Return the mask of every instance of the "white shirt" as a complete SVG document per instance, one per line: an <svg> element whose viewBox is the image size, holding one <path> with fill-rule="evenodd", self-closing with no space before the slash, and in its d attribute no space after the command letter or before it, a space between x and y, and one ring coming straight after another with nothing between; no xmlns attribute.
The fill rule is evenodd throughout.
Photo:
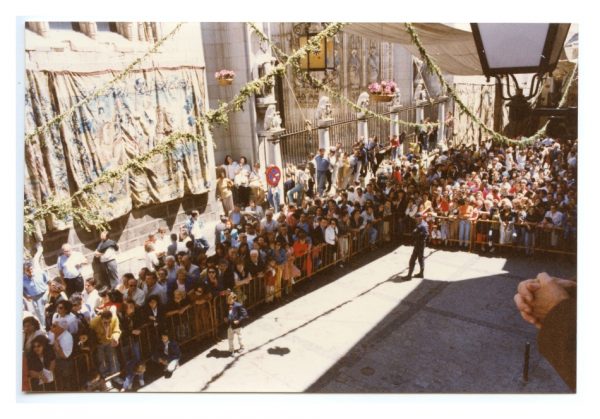
<svg viewBox="0 0 600 419"><path fill-rule="evenodd" d="M102 304L102 300L99 295L97 290L93 289L91 293L88 293L85 289L82 293L82 296L84 300L85 304L86 304L93 310L94 310Z"/></svg>
<svg viewBox="0 0 600 419"><path fill-rule="evenodd" d="M125 300L129 299L133 299L136 305L140 306L140 307L144 305L145 301L145 292L141 289L136 287L134 292L133 295L130 295L130 289L128 289L125 295Z"/></svg>
<svg viewBox="0 0 600 419"><path fill-rule="evenodd" d="M368 214L368 212L366 210L361 213L361 216L366 224L368 222L373 222L375 219L374 214Z"/></svg>
<svg viewBox="0 0 600 419"><path fill-rule="evenodd" d="M273 218L270 223L266 218L261 221L261 228L263 231L270 232L276 231L278 227L278 225L277 221Z"/></svg>
<svg viewBox="0 0 600 419"><path fill-rule="evenodd" d="M304 170L297 170L295 175L296 179L296 183L301 184L306 190L308 183L308 177Z"/></svg>
<svg viewBox="0 0 600 419"><path fill-rule="evenodd" d="M57 264L59 271L63 273L64 278L71 279L81 276L80 265L87 263L87 259L83 255L82 253L76 251L72 251L70 256L61 255L58 257Z"/></svg>
<svg viewBox="0 0 600 419"><path fill-rule="evenodd" d="M239 165L237 162L233 162L233 163L229 165L225 165L225 164L222 166L225 170L228 178L232 180L234 180L236 172L237 172Z"/></svg>
<svg viewBox="0 0 600 419"><path fill-rule="evenodd" d="M165 305L167 303L167 299L166 290L161 284L157 283L154 286L152 290L148 290L148 286L144 283L143 287L143 291L145 295L145 296L146 301L151 295L154 295L158 296L160 301L161 305Z"/></svg>
<svg viewBox="0 0 600 419"><path fill-rule="evenodd" d="M155 252L159 254L162 253L166 253L168 247L171 243L170 239L171 238L166 235L161 238L159 236L154 244Z"/></svg>
<svg viewBox="0 0 600 419"><path fill-rule="evenodd" d="M191 231L190 230L191 235L193 235L195 239L202 237L201 227L201 223L199 220L195 220L192 224Z"/></svg>
<svg viewBox="0 0 600 419"><path fill-rule="evenodd" d="M111 247L107 249L106 250L100 257L100 262L108 262L115 259L116 257L116 252L114 248L112 247Z"/></svg>
<svg viewBox="0 0 600 419"><path fill-rule="evenodd" d="M73 337L69 332L65 330L58 338L58 342L64 354L68 358L72 354L73 350ZM53 345L56 338L53 332L50 332L48 336L50 345Z"/></svg>
<svg viewBox="0 0 600 419"><path fill-rule="evenodd" d="M145 264L146 268L152 271L155 271L160 262L159 261L157 256L156 255L155 251L150 251L152 252L146 252L145 257Z"/></svg>
<svg viewBox="0 0 600 419"><path fill-rule="evenodd" d="M547 211L545 214L545 217L547 217L551 218L554 225L561 225L563 220L563 213L559 212L561 211L556 211L553 215L551 211Z"/></svg>
<svg viewBox="0 0 600 419"><path fill-rule="evenodd" d="M67 331L72 334L77 334L78 332L78 328L79 326L77 317L72 313L69 313L65 316L60 317L58 313L54 313L52 318L52 322L53 322L58 319L62 318L67 320L68 324L67 325Z"/></svg>
<svg viewBox="0 0 600 419"><path fill-rule="evenodd" d="M327 244L334 245L336 244L336 239L338 234L338 230L337 227L334 227L330 225L326 228L325 233L325 241Z"/></svg>

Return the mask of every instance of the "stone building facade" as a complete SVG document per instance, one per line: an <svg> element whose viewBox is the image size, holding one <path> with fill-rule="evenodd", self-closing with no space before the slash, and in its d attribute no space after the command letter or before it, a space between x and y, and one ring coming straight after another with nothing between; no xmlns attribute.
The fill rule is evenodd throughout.
<svg viewBox="0 0 600 419"><path fill-rule="evenodd" d="M107 71L111 74L122 72L137 58L143 56L152 46L175 28L175 23L121 22L27 22L25 29L25 69L28 75L38 74L50 77L56 74L73 73L82 78ZM197 149L201 156L193 156L198 167L194 174L200 178L179 180L173 178L173 173L179 165L188 163L187 157L168 157L169 162L161 162L161 155L155 159L159 166L169 166L166 175L157 171L154 177L130 179L126 189L138 187L141 192L138 202L122 210L120 216L110 218L111 237L118 242L122 254L143 244L150 232L156 232L159 226L165 226L171 231L177 231L193 209L199 210L205 222L213 221L222 210L215 198L215 164L211 132L204 132L207 141ZM145 99L165 102L169 96L190 86L165 86L175 69L193 69L193 73L185 74L186 81L192 76L196 85L192 105L197 107L197 115L208 111L208 92L204 87L207 79L201 27L200 23L186 23L155 52L132 68L136 78L136 89L148 89ZM43 241L46 266L54 265L62 243L68 243L88 257L93 253L98 242L98 232L89 232L79 226L54 220L55 226L39 230L35 237L25 238L25 257L32 246L33 241ZM186 122L176 120L180 116L172 111L163 119L149 122L152 131L149 136L156 142ZM150 76L152 71L165 77L161 86L158 77L154 89L149 82L138 85L138 81ZM179 184L177 191L171 193L174 199L160 185L164 177ZM157 197L148 197L144 190L146 182L157 182L153 187ZM126 153L129 158L137 155L130 150L131 142L126 144ZM67 173L71 186L78 173ZM123 105L135 108L138 102L133 100ZM147 144L139 153L151 148L153 144ZM185 147L174 154L190 152ZM100 85L84 86L91 91ZM133 119L141 117L133 109ZM164 110L156 105L158 116ZM93 106L84 112L94 113ZM106 167L115 168L120 161ZM83 112L76 117L86 118ZM153 113L146 118L156 119ZM26 126L26 133L32 128Z"/></svg>

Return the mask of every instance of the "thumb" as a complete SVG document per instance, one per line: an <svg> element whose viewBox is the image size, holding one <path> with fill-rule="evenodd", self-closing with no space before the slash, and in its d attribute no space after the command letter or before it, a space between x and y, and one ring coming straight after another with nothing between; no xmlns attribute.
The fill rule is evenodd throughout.
<svg viewBox="0 0 600 419"><path fill-rule="evenodd" d="M541 286L548 285L551 281L552 283L552 278L548 273L544 272L538 274L537 278Z"/></svg>

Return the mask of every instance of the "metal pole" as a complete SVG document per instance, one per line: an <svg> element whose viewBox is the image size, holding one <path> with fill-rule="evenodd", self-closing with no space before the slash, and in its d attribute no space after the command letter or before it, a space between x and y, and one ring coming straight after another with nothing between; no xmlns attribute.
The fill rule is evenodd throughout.
<svg viewBox="0 0 600 419"><path fill-rule="evenodd" d="M524 360L523 371L523 380L526 384L528 382L529 370L530 349L530 344L528 341L525 346Z"/></svg>

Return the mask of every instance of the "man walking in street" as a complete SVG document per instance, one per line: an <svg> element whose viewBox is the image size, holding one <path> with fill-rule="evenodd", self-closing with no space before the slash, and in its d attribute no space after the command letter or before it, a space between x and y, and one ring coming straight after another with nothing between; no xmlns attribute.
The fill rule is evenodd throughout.
<svg viewBox="0 0 600 419"><path fill-rule="evenodd" d="M416 260L418 260L420 268L420 272L414 277L419 278L424 278L424 250L429 233L427 224L423 219L421 213L417 212L415 215L416 226L412 233L414 242L413 252L412 252L409 263L409 270L408 275L402 277L403 280L411 280L415 265Z"/></svg>

